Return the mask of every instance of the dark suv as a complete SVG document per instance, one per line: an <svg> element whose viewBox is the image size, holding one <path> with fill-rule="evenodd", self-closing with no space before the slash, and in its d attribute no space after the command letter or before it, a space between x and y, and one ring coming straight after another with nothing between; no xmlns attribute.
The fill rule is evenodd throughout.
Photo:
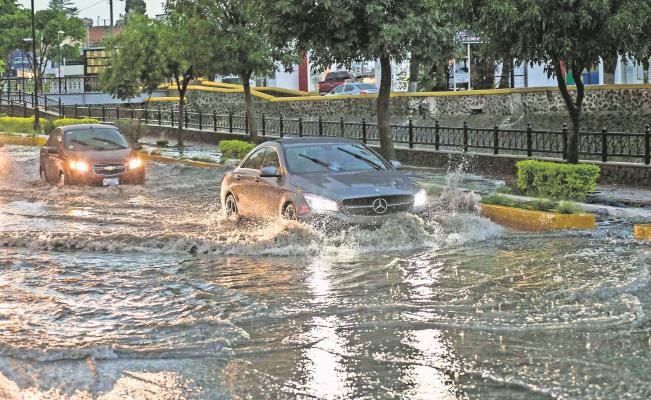
<svg viewBox="0 0 651 400"><path fill-rule="evenodd" d="M40 176L50 183L67 184L89 184L109 186L125 183L140 184L144 183L145 178L144 163L139 157L136 150L139 146L130 146L127 140L117 128L109 125L95 124L91 125L76 125L61 127L54 129L45 145L40 150Z"/></svg>

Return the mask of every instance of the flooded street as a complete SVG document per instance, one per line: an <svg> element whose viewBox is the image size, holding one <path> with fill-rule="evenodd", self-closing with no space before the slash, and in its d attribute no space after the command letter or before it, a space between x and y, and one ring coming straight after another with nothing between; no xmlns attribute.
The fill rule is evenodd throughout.
<svg viewBox="0 0 651 400"><path fill-rule="evenodd" d="M384 398L389 399L545 399L550 398L651 399L651 245L633 240L632 221L602 219L594 232L523 233L506 230L467 210L464 197L425 218L399 215L375 230L352 228L335 232L320 232L304 224L287 221L246 222L224 219L219 209L219 184L226 169L205 169L149 162L146 185L104 188L54 187L38 180L38 149L8 145L0 149L0 399L294 399ZM445 173L411 171L422 183L445 182Z"/></svg>

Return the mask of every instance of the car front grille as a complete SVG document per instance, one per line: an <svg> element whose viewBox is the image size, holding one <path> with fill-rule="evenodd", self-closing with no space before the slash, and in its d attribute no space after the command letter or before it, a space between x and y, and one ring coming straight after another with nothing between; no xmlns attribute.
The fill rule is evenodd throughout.
<svg viewBox="0 0 651 400"><path fill-rule="evenodd" d="M400 212L411 211L413 204L413 195L388 195L386 196L381 196L347 199L342 201L342 205L345 212L352 215L363 215L372 216L392 214Z"/></svg>
<svg viewBox="0 0 651 400"><path fill-rule="evenodd" d="M94 164L93 167L94 174L106 176L117 175L121 174L125 172L126 168L124 164L109 164L103 163L105 164Z"/></svg>

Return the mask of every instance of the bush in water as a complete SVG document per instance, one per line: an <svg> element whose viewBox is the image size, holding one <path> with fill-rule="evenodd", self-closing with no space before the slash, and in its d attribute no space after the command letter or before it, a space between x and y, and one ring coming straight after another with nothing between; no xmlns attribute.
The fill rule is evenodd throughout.
<svg viewBox="0 0 651 400"><path fill-rule="evenodd" d="M34 121L34 117L29 117L25 118L21 117L10 117L6 116L4 117L0 117L0 131L11 133L29 133L33 134L36 133L33 128ZM39 121L42 129L50 122L44 118L40 118Z"/></svg>
<svg viewBox="0 0 651 400"><path fill-rule="evenodd" d="M256 145L246 142L237 140L225 140L219 142L219 148L222 155L222 160L229 159L241 159L249 153Z"/></svg>
<svg viewBox="0 0 651 400"><path fill-rule="evenodd" d="M148 131L148 128L145 124L138 120L129 120L127 121L118 121L114 123L114 124L125 136L131 144L137 143L142 137L147 135Z"/></svg>
<svg viewBox="0 0 651 400"><path fill-rule="evenodd" d="M595 190L597 180L600 174L600 168L592 164L566 164L528 160L517 162L517 185L519 190L528 195L536 197L542 197L560 200L584 201L588 193Z"/></svg>
<svg viewBox="0 0 651 400"><path fill-rule="evenodd" d="M99 124L100 122L99 120L92 118L62 118L56 119L53 123L54 127L58 127L65 126L83 124Z"/></svg>

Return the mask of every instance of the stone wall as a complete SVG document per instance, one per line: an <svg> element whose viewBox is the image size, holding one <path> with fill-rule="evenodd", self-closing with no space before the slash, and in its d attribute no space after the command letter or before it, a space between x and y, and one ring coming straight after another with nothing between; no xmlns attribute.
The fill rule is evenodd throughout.
<svg viewBox="0 0 651 400"><path fill-rule="evenodd" d="M448 92L426 95L391 97L391 113L396 123L403 123L409 118L413 118L415 124L430 125L437 118L443 126L461 126L464 120L472 126L483 127L498 125L504 127L524 128L530 121L536 129L560 129L563 123L569 123L563 100L557 89L548 89L477 91L473 93ZM600 130L604 127L611 131L643 132L645 124L651 123L651 85L632 85L621 88L587 88L582 120L583 130ZM362 118L372 120L376 117L375 98L348 98L350 99L271 101L255 98L256 112L271 115L282 115L292 117L335 119L358 120ZM188 99L195 109L205 112L232 113L240 114L244 111L243 93L223 93L193 90L188 92ZM471 115L472 109L481 109L481 114Z"/></svg>

